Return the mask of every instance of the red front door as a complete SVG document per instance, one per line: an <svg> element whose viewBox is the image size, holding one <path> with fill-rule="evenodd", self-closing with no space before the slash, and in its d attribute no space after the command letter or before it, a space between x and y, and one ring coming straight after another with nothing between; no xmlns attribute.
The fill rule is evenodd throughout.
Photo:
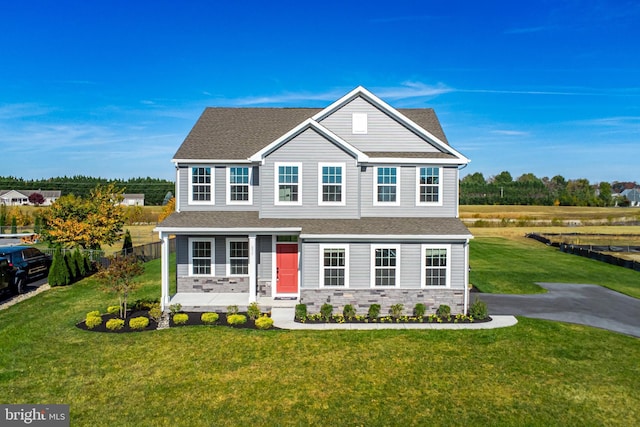
<svg viewBox="0 0 640 427"><path fill-rule="evenodd" d="M298 292L298 243L289 243L285 244L276 244L276 279L277 283L276 288L276 293L280 294L285 293L290 293L294 294Z"/></svg>

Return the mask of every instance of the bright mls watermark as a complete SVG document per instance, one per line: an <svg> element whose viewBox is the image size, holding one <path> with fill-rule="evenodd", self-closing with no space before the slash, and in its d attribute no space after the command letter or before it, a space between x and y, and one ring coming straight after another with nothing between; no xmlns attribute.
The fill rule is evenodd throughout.
<svg viewBox="0 0 640 427"><path fill-rule="evenodd" d="M69 412L69 405L58 404L46 405L14 404L8 405L4 404L0 406L0 426L23 426L27 425L32 426L61 427L70 427Z"/></svg>

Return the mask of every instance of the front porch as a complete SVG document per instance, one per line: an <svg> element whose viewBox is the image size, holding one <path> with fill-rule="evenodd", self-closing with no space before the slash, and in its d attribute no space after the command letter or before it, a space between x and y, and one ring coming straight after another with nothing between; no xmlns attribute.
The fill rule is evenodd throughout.
<svg viewBox="0 0 640 427"><path fill-rule="evenodd" d="M200 312L227 312L227 307L231 305L236 305L241 312L246 311L251 302L249 300L249 294L245 293L190 293L178 293L170 297L167 307L174 304L180 304L183 311ZM293 308L298 302L298 298L288 299L283 299L268 297L258 297L257 302L260 308L263 312L271 310L273 308Z"/></svg>

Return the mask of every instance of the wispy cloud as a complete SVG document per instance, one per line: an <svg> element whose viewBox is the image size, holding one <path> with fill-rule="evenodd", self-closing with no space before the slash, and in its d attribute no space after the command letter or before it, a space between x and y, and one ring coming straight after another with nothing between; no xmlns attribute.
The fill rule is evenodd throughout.
<svg viewBox="0 0 640 427"><path fill-rule="evenodd" d="M30 117L45 115L53 111L51 108L37 104L31 103L18 103L16 104L8 104L0 105L0 120L12 120Z"/></svg>
<svg viewBox="0 0 640 427"><path fill-rule="evenodd" d="M499 135L510 136L529 136L530 134L529 132L513 130L507 130L497 129L499 130L494 130L490 131L490 133Z"/></svg>
<svg viewBox="0 0 640 427"><path fill-rule="evenodd" d="M626 126L635 126L636 132L640 133L640 116L617 116L615 117L608 117L574 121L570 123L591 126L607 126L611 127Z"/></svg>

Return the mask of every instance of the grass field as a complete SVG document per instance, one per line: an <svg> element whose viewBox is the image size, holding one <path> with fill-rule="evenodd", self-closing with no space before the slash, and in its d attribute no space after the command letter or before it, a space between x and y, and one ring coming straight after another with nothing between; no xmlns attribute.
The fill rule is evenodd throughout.
<svg viewBox="0 0 640 427"><path fill-rule="evenodd" d="M460 217L463 219L475 218L480 219L499 219L506 218L510 219L551 220L555 219L562 220L583 220L587 221L598 220L634 219L640 222L640 208L585 207L565 206L532 206L510 205L461 205L459 208Z"/></svg>
<svg viewBox="0 0 640 427"><path fill-rule="evenodd" d="M368 426L409 425L637 425L640 421L640 339L582 326L522 318L515 327L494 330L380 331L254 331L202 326L132 334L101 334L83 331L74 326L88 311L114 304L114 298L98 291L92 278L69 287L53 289L0 312L0 391L3 403L69 403L72 425L164 426L255 425L364 425ZM143 287L133 298L158 296L159 262L147 263Z"/></svg>

